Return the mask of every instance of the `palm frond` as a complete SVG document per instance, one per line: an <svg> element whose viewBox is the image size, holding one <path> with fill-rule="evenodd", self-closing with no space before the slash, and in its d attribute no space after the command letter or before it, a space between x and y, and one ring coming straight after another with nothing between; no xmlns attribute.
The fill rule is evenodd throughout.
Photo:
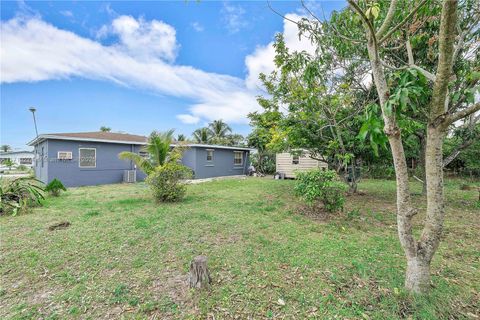
<svg viewBox="0 0 480 320"><path fill-rule="evenodd" d="M154 171L154 167L151 162L147 159L135 153L124 151L126 152L122 152L119 154L119 158L123 160L130 160L134 162L138 167L140 169L145 173L148 175L149 174Z"/></svg>

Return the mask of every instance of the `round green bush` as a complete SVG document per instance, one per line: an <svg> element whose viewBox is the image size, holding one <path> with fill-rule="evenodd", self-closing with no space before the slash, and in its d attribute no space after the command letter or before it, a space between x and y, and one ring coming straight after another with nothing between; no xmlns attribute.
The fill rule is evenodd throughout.
<svg viewBox="0 0 480 320"><path fill-rule="evenodd" d="M181 200L184 198L186 191L186 186L185 179L188 179L192 177L192 173L191 169L177 162L169 162L156 168L146 179L147 184L149 185L153 193L154 198L158 201L163 202L176 202Z"/></svg>
<svg viewBox="0 0 480 320"><path fill-rule="evenodd" d="M341 182L336 172L332 170L313 169L308 171L295 173L297 178L294 189L297 196L301 197L311 208L316 208L321 203L326 212L335 212L343 208L345 200L345 193L348 187L342 182Z"/></svg>

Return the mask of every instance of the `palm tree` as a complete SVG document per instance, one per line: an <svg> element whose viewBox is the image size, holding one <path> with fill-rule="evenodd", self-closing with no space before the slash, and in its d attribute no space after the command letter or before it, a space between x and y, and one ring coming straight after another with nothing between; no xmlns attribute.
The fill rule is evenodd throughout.
<svg viewBox="0 0 480 320"><path fill-rule="evenodd" d="M209 128L204 127L196 130L192 133L194 140L198 143L210 143L212 136L212 134Z"/></svg>
<svg viewBox="0 0 480 320"><path fill-rule="evenodd" d="M1 163L9 168L9 172L11 170L14 165L14 162L9 158L8 158Z"/></svg>
<svg viewBox="0 0 480 320"><path fill-rule="evenodd" d="M3 152L7 152L11 150L11 146L7 145L2 145L0 148Z"/></svg>
<svg viewBox="0 0 480 320"><path fill-rule="evenodd" d="M232 131L231 127L220 119L221 120L215 120L209 124L208 128L209 128L214 139L220 139L225 138L227 134L232 132Z"/></svg>
<svg viewBox="0 0 480 320"><path fill-rule="evenodd" d="M175 140L180 141L186 141L186 136L183 134L178 134L177 137L177 139Z"/></svg>
<svg viewBox="0 0 480 320"><path fill-rule="evenodd" d="M156 167L161 166L167 162L172 160L176 160L176 154L173 155L171 147L174 131L173 129L166 132L161 132L153 131L148 138L147 145L143 147L141 151L146 152L149 157L144 157L139 154L131 152L121 152L118 157L121 159L134 161L137 166L145 173L148 175L154 171Z"/></svg>
<svg viewBox="0 0 480 320"><path fill-rule="evenodd" d="M100 131L105 132L110 132L111 130L111 128L110 127L102 126L100 127Z"/></svg>

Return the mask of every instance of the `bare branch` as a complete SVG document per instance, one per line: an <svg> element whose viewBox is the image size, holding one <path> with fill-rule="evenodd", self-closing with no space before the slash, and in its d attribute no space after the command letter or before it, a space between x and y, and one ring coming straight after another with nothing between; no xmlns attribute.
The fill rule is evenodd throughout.
<svg viewBox="0 0 480 320"><path fill-rule="evenodd" d="M407 53L408 57L408 61L409 65L414 65L415 63L412 50L411 44L409 39L407 39L406 44Z"/></svg>
<svg viewBox="0 0 480 320"><path fill-rule="evenodd" d="M267 1L267 4L270 10L284 19L297 25L298 27L299 25L300 24L296 21L292 19L288 18L279 12L274 9L271 5L271 2L269 1Z"/></svg>
<svg viewBox="0 0 480 320"><path fill-rule="evenodd" d="M389 31L386 35L381 38L378 42L379 45L383 43L385 41L396 31L405 25L414 14L429 0L424 0L418 4L403 20Z"/></svg>
<svg viewBox="0 0 480 320"><path fill-rule="evenodd" d="M447 126L474 113L480 110L480 102L477 102L477 103L470 106L446 117L444 122Z"/></svg>
<svg viewBox="0 0 480 320"><path fill-rule="evenodd" d="M428 71L416 65L411 65L410 67L415 69L419 71L429 80L433 82L437 81L436 80L436 76Z"/></svg>
<svg viewBox="0 0 480 320"><path fill-rule="evenodd" d="M397 8L398 0L392 0L389 7L386 17L376 34L377 39L382 37L388 29L393 19L396 8Z"/></svg>

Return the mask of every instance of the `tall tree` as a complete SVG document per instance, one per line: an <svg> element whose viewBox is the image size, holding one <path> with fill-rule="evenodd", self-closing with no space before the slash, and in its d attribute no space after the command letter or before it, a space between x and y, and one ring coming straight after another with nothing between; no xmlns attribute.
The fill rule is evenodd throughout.
<svg viewBox="0 0 480 320"><path fill-rule="evenodd" d="M153 131L149 137L146 145L142 148L142 152L146 152L147 156L143 156L137 153L129 152L122 152L118 155L120 159L129 160L133 161L142 171L148 175L152 173L157 167L161 166L169 160L173 154L171 145L173 141L173 137L174 129L164 132Z"/></svg>
<svg viewBox="0 0 480 320"><path fill-rule="evenodd" d="M1 149L4 153L5 152L11 151L11 149L12 149L10 145L5 145L7 144L3 145L2 144Z"/></svg>
<svg viewBox="0 0 480 320"><path fill-rule="evenodd" d="M388 138L393 157L397 184L397 220L399 237L407 259L407 268L405 284L406 288L415 292L425 292L430 286L430 263L439 245L445 213L443 189L443 139L450 125L480 109L480 103L467 105L461 104L454 108L449 108L449 85L451 81L453 66L459 51L463 50L463 41L465 37L462 29L457 39L457 29L463 28L458 19L458 0L443 1L440 13L440 23L438 35L432 34L438 38L438 55L435 75L415 63L414 54L409 38L403 38L400 30L413 20L422 9L426 14L435 13L429 17L436 17L434 5L430 4L425 10L424 6L429 1L422 1L415 6L392 27L393 23L400 14L400 1L391 1L383 22L377 22L381 8L378 3L368 3L348 0L350 7L356 14L364 27L366 47L385 125L384 130ZM411 201L406 160L398 117L399 108L397 104L392 103L392 96L398 92L388 81L383 51L387 44L391 45L396 42L402 43L408 54L408 63L405 67L420 71L423 75L433 82L432 95L425 108L427 112L425 158L427 194L426 217L420 238L416 239L413 233L412 217L417 214L418 209ZM387 2L382 2L386 7Z"/></svg>
<svg viewBox="0 0 480 320"><path fill-rule="evenodd" d="M232 132L232 130L230 126L222 120L221 119L219 120L215 120L211 122L208 126L209 130L210 130L211 136L214 141L214 143L218 143L230 133Z"/></svg>
<svg viewBox="0 0 480 320"><path fill-rule="evenodd" d="M100 131L105 132L110 132L111 130L111 128L106 126L101 126L100 129Z"/></svg>
<svg viewBox="0 0 480 320"><path fill-rule="evenodd" d="M211 142L212 137L211 130L210 132L209 128L203 127L205 128L200 128L195 130L192 135L195 142L199 143L203 143L207 144Z"/></svg>
<svg viewBox="0 0 480 320"><path fill-rule="evenodd" d="M301 34L309 35L311 41L326 52L330 52L334 58L358 65L357 82L364 83L369 81L367 75L371 74L376 94L376 101L381 111L384 132L388 140L395 170L397 189L397 224L400 241L406 255L407 265L405 285L408 290L415 292L426 292L430 285L430 264L439 244L445 215L443 193L443 142L446 134L454 123L480 110L480 103L475 102L474 96L478 89L479 36L478 25L480 10L478 0L464 0L459 4L457 0L447 0L440 2L428 0L380 0L376 1L348 0L349 7L339 12L334 12L328 21L319 19L304 5L312 17L297 21ZM420 237L416 238L413 233L413 218L419 210L411 200L406 157L407 136L416 131L424 133L425 145L426 217ZM320 67L326 63L319 60ZM358 90L352 85L351 91Z"/></svg>
<svg viewBox="0 0 480 320"><path fill-rule="evenodd" d="M182 141L186 141L186 136L183 134L178 134L176 140L182 142Z"/></svg>

